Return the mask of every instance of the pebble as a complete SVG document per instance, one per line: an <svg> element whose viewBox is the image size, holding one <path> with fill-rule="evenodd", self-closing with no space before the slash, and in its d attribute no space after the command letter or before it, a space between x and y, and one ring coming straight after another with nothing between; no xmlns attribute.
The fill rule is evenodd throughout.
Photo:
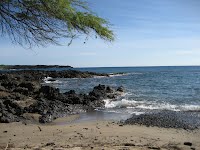
<svg viewBox="0 0 200 150"><path fill-rule="evenodd" d="M55 144L56 143L50 142L45 145L47 146L54 146Z"/></svg>
<svg viewBox="0 0 200 150"><path fill-rule="evenodd" d="M124 146L135 146L135 144L131 143L125 143Z"/></svg>
<svg viewBox="0 0 200 150"><path fill-rule="evenodd" d="M184 145L188 146L192 146L192 143L190 142L184 142Z"/></svg>

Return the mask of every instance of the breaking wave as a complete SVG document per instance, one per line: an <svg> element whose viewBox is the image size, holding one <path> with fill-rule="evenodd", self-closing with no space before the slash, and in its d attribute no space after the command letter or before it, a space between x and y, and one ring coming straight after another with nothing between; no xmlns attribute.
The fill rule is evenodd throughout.
<svg viewBox="0 0 200 150"><path fill-rule="evenodd" d="M163 110L180 111L200 111L200 105L189 105L191 104L178 105L167 103L162 102L164 103L149 101L141 101L129 100L125 99L114 101L110 100L106 99L108 100L104 100L106 109L107 108L130 108L142 110Z"/></svg>

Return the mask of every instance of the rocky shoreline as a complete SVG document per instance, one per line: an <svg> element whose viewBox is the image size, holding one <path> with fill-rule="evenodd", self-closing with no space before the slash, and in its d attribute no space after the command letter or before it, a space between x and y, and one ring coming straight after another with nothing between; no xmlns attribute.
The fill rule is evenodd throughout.
<svg viewBox="0 0 200 150"><path fill-rule="evenodd" d="M62 93L57 88L49 86L42 85L43 79L47 77L58 78L87 78L97 76L109 76L106 74L100 74L89 72L83 72L71 70L63 71L42 71L25 70L21 71L16 71L6 72L0 73L0 122L3 123L15 122L31 120L32 117L27 117L27 114L37 114L39 117L39 123L47 123L51 122L55 119L60 117L64 117L68 115L81 113L89 110L93 110L98 107L104 107L104 103L103 99L113 99L122 94L123 88L121 87L114 89L108 86L103 85L99 85L93 88L91 92L83 94L78 94L73 90Z"/></svg>
<svg viewBox="0 0 200 150"><path fill-rule="evenodd" d="M124 91L123 87L116 87L115 89L108 86L102 85L95 86L91 92L87 93L77 94L75 90L67 91L61 93L59 89L54 87L48 86L44 83L43 85L44 79L48 79L50 81L55 81L55 78L90 78L98 76L102 76L109 77L109 74L101 74L90 72L82 72L73 70L61 71L21 70L17 71L1 72L0 75L0 123L20 122L49 123L58 118L63 117L74 114L79 114L87 111L91 111L97 108L104 108L105 104L104 99L109 99L113 100L120 96ZM188 130L192 130L196 129L200 127L200 121L199 112L181 112L165 111L166 110L155 113L136 115L132 115L132 117L121 123L124 125L137 125L154 126L164 128L179 128Z"/></svg>

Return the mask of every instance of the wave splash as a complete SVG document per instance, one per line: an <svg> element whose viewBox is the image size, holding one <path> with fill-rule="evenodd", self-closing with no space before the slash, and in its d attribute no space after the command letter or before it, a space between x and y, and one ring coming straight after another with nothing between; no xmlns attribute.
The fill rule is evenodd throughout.
<svg viewBox="0 0 200 150"><path fill-rule="evenodd" d="M200 105L193 105L189 104L179 105L171 104L166 102L160 103L162 102L145 101L139 101L123 99L122 100L112 101L108 99L106 100L104 100L106 109L107 108L124 108L131 109L148 110L163 110L180 111L200 111Z"/></svg>
<svg viewBox="0 0 200 150"><path fill-rule="evenodd" d="M55 78L50 77L46 77L43 79L44 83L48 84L53 83L63 83L61 81L57 80L53 79Z"/></svg>

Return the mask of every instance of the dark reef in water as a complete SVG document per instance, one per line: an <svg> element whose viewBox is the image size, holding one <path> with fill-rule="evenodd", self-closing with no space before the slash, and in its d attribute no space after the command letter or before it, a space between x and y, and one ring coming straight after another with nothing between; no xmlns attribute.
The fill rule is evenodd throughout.
<svg viewBox="0 0 200 150"><path fill-rule="evenodd" d="M109 76L105 74L100 74L88 72L83 72L70 70L66 71L35 71L28 70L24 71L16 71L0 73L0 122L8 123L11 122L26 121L27 119L25 116L30 113L33 114L39 114L39 123L46 123L50 122L59 117L63 117L71 114L75 114L95 109L97 107L104 107L104 103L103 99L108 98L115 98L123 92L123 88L113 89L108 86L103 85L99 85L93 88L93 90L87 94L78 94L73 90L62 93L57 88L49 86L41 85L41 83L45 77L62 78L85 78L97 76Z"/></svg>
<svg viewBox="0 0 200 150"><path fill-rule="evenodd" d="M153 126L167 128L179 128L188 130L192 130L196 129L200 127L200 117L198 112L178 112L170 111L164 110L166 111L162 111L155 113L144 114L137 116L138 115L134 115L130 118L125 121L124 124L135 125L144 125L150 127L148 126Z"/></svg>

